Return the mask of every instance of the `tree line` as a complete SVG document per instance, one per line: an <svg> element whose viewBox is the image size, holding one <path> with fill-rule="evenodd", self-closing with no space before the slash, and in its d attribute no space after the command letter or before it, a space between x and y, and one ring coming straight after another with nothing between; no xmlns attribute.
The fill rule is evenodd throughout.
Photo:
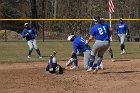
<svg viewBox="0 0 140 93"><path fill-rule="evenodd" d="M0 0L0 18L92 18L95 16L101 16L105 18L109 18L108 9L108 0ZM31 26L35 28L40 34L44 31L47 33L50 32L68 34L72 32L77 32L84 35L87 34L93 22L91 21L28 21L31 22ZM112 15L112 18L118 18L122 17L123 18L140 18L140 0L112 0L114 1L115 11ZM26 21L0 21L0 28L3 29L8 29L16 31L20 33L22 31L24 22L28 22ZM129 27L130 34L133 35L140 35L140 31L139 26L140 26L139 21L126 21ZM115 29L115 27L118 22L113 20L112 25Z"/></svg>

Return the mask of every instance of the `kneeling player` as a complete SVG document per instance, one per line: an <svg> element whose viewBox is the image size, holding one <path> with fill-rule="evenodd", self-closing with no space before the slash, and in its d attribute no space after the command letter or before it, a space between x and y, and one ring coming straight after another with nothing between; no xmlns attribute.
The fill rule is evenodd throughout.
<svg viewBox="0 0 140 93"><path fill-rule="evenodd" d="M68 40L72 42L73 42L73 52L69 61L67 61L66 66L70 66L73 62L74 64L74 66L69 69L77 69L78 67L78 60L77 55L76 55L78 51L76 50L81 50L83 52L84 56L84 68L87 69L88 69L89 61L90 57L90 53L91 49L89 45L85 45L85 41L82 36L75 35L72 35L68 36L67 40Z"/></svg>

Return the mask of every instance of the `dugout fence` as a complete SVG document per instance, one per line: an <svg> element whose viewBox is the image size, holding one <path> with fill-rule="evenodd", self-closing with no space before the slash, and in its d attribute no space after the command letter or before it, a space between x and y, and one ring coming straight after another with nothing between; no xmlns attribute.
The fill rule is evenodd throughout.
<svg viewBox="0 0 140 93"><path fill-rule="evenodd" d="M71 33L74 33L79 34L86 38L88 37L89 31L91 27L93 24L93 19L0 19L0 41L23 41L20 35L22 31L24 28L24 23L27 22L31 24L29 25L33 28L34 28L38 35L37 38L37 40L43 41L52 40L66 40L67 36ZM124 20L128 26L129 30L129 35L132 36L140 36L140 19L124 19ZM112 27L115 29L119 19L111 19L112 21ZM117 39L117 37L114 32L113 36L113 40L116 41ZM109 19L105 19L107 23L109 23Z"/></svg>

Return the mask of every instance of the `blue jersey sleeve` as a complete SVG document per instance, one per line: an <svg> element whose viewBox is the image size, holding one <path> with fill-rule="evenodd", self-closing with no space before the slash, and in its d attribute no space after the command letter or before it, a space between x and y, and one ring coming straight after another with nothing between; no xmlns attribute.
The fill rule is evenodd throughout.
<svg viewBox="0 0 140 93"><path fill-rule="evenodd" d="M26 36L27 31L24 29L21 34L24 39Z"/></svg>
<svg viewBox="0 0 140 93"><path fill-rule="evenodd" d="M95 30L94 32L95 28L93 26L90 31L90 35L94 36L95 34Z"/></svg>

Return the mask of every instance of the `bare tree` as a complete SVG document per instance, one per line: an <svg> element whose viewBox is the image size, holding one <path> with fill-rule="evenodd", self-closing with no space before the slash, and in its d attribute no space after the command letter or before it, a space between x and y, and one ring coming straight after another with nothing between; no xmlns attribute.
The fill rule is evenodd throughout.
<svg viewBox="0 0 140 93"><path fill-rule="evenodd" d="M34 20L34 18L38 18L37 11L37 9L36 0L30 0L31 6L31 15L33 16L31 16ZM36 21L33 21L32 23L32 27L36 29L39 29L38 25Z"/></svg>

